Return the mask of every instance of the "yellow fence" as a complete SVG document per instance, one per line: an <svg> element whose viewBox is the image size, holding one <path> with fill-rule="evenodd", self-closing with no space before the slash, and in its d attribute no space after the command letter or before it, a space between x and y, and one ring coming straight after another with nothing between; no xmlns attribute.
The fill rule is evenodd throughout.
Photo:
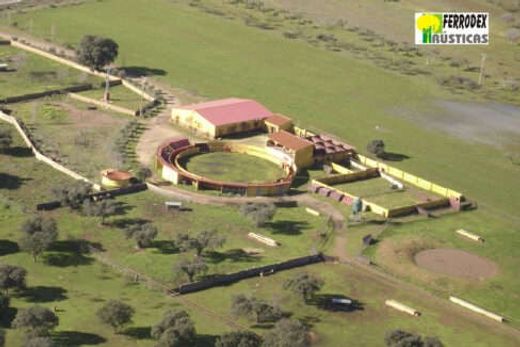
<svg viewBox="0 0 520 347"><path fill-rule="evenodd" d="M435 193L444 197L461 199L463 195L456 191L450 189L433 183L416 176L408 173L396 168L380 162L373 160L362 155L358 154L358 159L362 164L373 168L377 168L383 171L392 176L402 180L415 186L428 191Z"/></svg>
<svg viewBox="0 0 520 347"><path fill-rule="evenodd" d="M366 200L362 199L363 207L364 210L369 210L374 213L382 216L386 218L389 217L389 210L381 206ZM341 190L335 188L317 180L312 180L311 183L325 188L338 193L349 197L353 200L361 198Z"/></svg>
<svg viewBox="0 0 520 347"><path fill-rule="evenodd" d="M346 174L353 173L354 171L347 168L339 164L333 162L332 164L331 162L332 169L336 172L342 174Z"/></svg>

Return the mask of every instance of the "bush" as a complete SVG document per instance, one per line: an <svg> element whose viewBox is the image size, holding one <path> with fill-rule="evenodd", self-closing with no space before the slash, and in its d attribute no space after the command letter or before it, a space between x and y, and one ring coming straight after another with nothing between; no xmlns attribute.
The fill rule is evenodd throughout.
<svg viewBox="0 0 520 347"><path fill-rule="evenodd" d="M372 140L367 146L367 151L371 153L376 155L377 157L381 158L384 156L385 152L385 145L383 141L384 140Z"/></svg>

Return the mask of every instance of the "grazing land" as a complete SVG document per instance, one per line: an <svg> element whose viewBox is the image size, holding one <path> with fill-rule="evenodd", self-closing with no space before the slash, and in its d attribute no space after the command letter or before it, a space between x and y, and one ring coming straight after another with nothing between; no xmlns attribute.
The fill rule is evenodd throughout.
<svg viewBox="0 0 520 347"><path fill-rule="evenodd" d="M58 243L37 262L18 249L19 229L36 204L52 199L51 189L70 180L36 160L15 134L13 147L0 155L0 262L24 266L28 271L29 291L12 297L11 306L17 309L36 303L59 309L60 325L52 336L63 345L153 346L149 329L169 307L187 309L196 323L199 346L213 346L217 335L243 326L262 334L272 327L230 316L230 303L235 294L250 293L278 304L312 329L315 346L382 345L387 331L397 328L439 337L447 346L518 346L520 323L520 281L518 273L520 239L519 142L516 129L520 100L515 84L518 79L518 44L508 41L504 31L515 23L499 18L491 30L497 44L465 50L452 47L420 52L401 43L412 28L403 24L418 5L415 1L383 2L369 0L358 5L324 0L317 9L315 1L265 0L272 9L239 1L179 1L109 0L84 2L74 6L47 6L0 14L0 31L33 36L64 47L76 47L85 33L111 37L121 46L117 63L123 70L138 72L160 85L168 85L197 100L232 96L256 99L270 108L294 118L296 124L321 133L329 133L357 147L362 154L369 140L382 139L397 160L388 164L459 191L478 202L477 210L428 218L419 216L384 221L367 212L354 221L350 208L316 196L316 200L343 216L344 228L334 229L326 215L315 217L300 207L278 207L273 219L260 228L235 207L184 203L185 211L168 211L163 204L167 199L149 191L118 198L118 212L100 226L99 218L87 217L65 208L43 213L57 220L60 232ZM62 97L9 105L15 116L23 120L46 148L72 168L96 181L102 168L126 166L120 152L114 148L130 118L95 110ZM314 302L305 305L281 286L298 269L185 296L169 297L164 290L183 282L174 276L173 266L189 256L174 244L179 233L217 230L227 243L203 254L210 275L222 274L322 251L347 264L329 262L304 269L324 279L325 285L318 295L356 298L363 308L352 312L328 312ZM7 61L17 71L0 73L0 98L99 80L5 45L0 47L0 62ZM267 163L233 154L232 170L220 170L218 163L231 159L224 152L192 157L185 165L194 172L218 179L241 181L276 179L281 172ZM491 276L459 277L418 266L416 258L432 249L458 249L497 267ZM369 201L399 206L429 198L413 189L403 192L390 191L388 182L376 179L345 185ZM133 323L119 335L99 323L94 313L107 299L119 298L132 305L137 312ZM446 112L446 103L486 112L497 104L513 116L501 117L501 126L487 127L488 119L471 135L455 122L460 112ZM452 293L506 317L503 327L450 305L445 299ZM125 238L124 227L150 222L158 228L158 237L150 247L138 249L134 240ZM514 10L503 7L504 1L460 0L459 6L487 10L497 17ZM424 314L417 320L384 307L384 299L395 298L420 310ZM133 109L139 106L139 98L118 87L112 87L113 103ZM475 87L481 52L489 55L484 86ZM276 239L281 245L272 249L246 237L250 231ZM305 194L305 182L323 172L311 170L300 173L294 193ZM78 241L102 245L101 253L77 253L74 247ZM483 236L485 243L475 243L454 234L461 227ZM125 155L133 158L139 132L123 139ZM22 332L7 328L7 345L20 345ZM451 10L453 5L444 0L432 5L432 9ZM358 255L373 262L375 266L354 265ZM453 75L466 78L467 85L451 85ZM96 99L102 98L102 88L84 94ZM164 124L162 133L179 133L171 124ZM150 288L136 282L136 272L141 280L156 283ZM370 233L377 241L364 245L363 238ZM385 33L386 17L397 23ZM156 125L154 120L142 120L143 127ZM10 128L1 122L0 129Z"/></svg>
<svg viewBox="0 0 520 347"><path fill-rule="evenodd" d="M130 122L129 117L115 114L110 112L95 110L89 110L85 104L77 102L65 97L52 97L54 98L12 105L13 115L21 119L31 130L35 137L43 146L44 152L58 159L69 167L94 180L98 179L101 171L114 166L118 167L122 166L121 154L116 148L116 142L122 128Z"/></svg>
<svg viewBox="0 0 520 347"><path fill-rule="evenodd" d="M98 84L102 82L101 79L97 79L85 74L39 56L16 49L9 46L4 46L0 45L0 63L7 63L10 70L0 75L0 99L10 97L53 90L60 89L86 83Z"/></svg>

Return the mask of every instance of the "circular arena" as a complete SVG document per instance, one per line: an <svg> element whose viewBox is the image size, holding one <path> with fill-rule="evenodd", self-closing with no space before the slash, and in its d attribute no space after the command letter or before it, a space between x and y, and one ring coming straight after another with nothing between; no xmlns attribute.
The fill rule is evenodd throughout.
<svg viewBox="0 0 520 347"><path fill-rule="evenodd" d="M285 194L292 184L296 173L296 167L291 157L268 147L262 147L234 142L212 141L214 142L191 144L186 138L174 138L166 141L158 147L156 167L163 179L178 185L191 185L200 190L214 190L222 193L249 196L277 196Z"/></svg>

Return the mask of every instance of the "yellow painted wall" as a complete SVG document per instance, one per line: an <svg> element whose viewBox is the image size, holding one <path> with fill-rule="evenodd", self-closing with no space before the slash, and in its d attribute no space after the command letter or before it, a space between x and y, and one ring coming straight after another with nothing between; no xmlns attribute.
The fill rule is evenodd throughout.
<svg viewBox="0 0 520 347"><path fill-rule="evenodd" d="M312 166L314 162L313 153L313 146L310 146L303 148L295 152L294 157L294 159L296 166L300 169L306 168Z"/></svg>
<svg viewBox="0 0 520 347"><path fill-rule="evenodd" d="M105 176L102 176L101 183L102 186L108 188L120 188L125 187L129 185L129 180L122 181L118 181L112 180Z"/></svg>
<svg viewBox="0 0 520 347"><path fill-rule="evenodd" d="M442 186L438 185L426 180L396 168L387 165L358 154L358 158L360 162L364 165L371 167L376 167L395 177L413 185L420 188L440 195L445 197L452 198L462 198L462 194L458 192Z"/></svg>

